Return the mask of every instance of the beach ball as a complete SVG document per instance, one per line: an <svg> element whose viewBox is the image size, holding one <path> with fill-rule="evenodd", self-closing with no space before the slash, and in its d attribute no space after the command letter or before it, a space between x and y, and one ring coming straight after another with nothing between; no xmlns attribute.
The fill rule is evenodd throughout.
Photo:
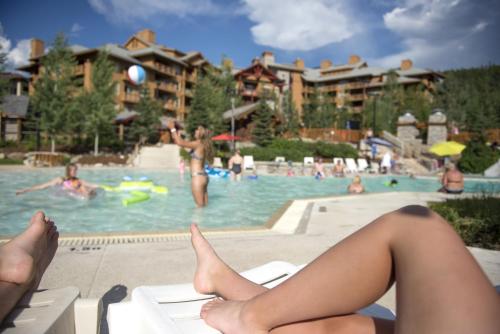
<svg viewBox="0 0 500 334"><path fill-rule="evenodd" d="M131 81L137 85L144 83L146 76L145 70L141 66L137 65L134 65L129 67L128 72L128 77Z"/></svg>

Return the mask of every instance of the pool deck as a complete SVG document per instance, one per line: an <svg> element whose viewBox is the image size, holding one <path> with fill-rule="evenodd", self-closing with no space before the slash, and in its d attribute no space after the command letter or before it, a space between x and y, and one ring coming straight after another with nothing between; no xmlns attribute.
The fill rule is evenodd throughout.
<svg viewBox="0 0 500 334"><path fill-rule="evenodd" d="M434 193L418 193L402 192L319 198L293 201L286 206L280 216L274 219L275 223L272 229L252 230L228 232L218 231L205 234L223 260L240 272L273 260L282 260L297 264L301 264L309 262L336 243L381 215L409 204L425 205L430 201L439 201L445 199L446 195ZM41 288L56 288L74 285L80 289L82 297L102 297L105 305L129 299L132 290L137 286L184 283L192 281L195 265L195 258L187 233L177 233L167 238L160 238L141 236L140 241L124 239L109 243L96 244L81 242L76 245L62 241L54 259L41 282ZM469 248L494 285L500 285L500 252L473 248ZM391 309L395 309L395 296L394 289L390 289L378 302Z"/></svg>

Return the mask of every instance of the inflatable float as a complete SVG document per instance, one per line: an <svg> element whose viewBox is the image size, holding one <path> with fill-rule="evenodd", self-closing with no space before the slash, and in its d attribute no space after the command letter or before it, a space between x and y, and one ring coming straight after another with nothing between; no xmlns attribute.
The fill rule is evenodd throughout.
<svg viewBox="0 0 500 334"><path fill-rule="evenodd" d="M209 177L227 178L228 177L230 173L229 170L218 168L205 167L205 171Z"/></svg>
<svg viewBox="0 0 500 334"><path fill-rule="evenodd" d="M138 181L134 181L127 177L119 185L115 187L106 185L100 185L104 190L110 192L125 192L130 194L130 196L122 200L122 204L126 206L146 201L150 199L150 193L163 194L168 194L168 189L167 187L155 185L152 181L148 180L142 179Z"/></svg>

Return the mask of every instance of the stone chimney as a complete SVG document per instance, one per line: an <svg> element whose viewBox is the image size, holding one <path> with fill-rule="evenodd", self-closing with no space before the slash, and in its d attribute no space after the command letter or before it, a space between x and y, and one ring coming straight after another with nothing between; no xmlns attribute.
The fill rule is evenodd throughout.
<svg viewBox="0 0 500 334"><path fill-rule="evenodd" d="M44 55L44 43L42 40L38 39L31 39L31 49L30 58L36 58L40 57Z"/></svg>
<svg viewBox="0 0 500 334"><path fill-rule="evenodd" d="M357 55L350 55L349 57L348 64L350 65L355 64L361 61L361 58Z"/></svg>
<svg viewBox="0 0 500 334"><path fill-rule="evenodd" d="M320 64L320 69L325 69L331 67L333 65L331 61L327 59L326 60L322 60Z"/></svg>
<svg viewBox="0 0 500 334"><path fill-rule="evenodd" d="M261 59L264 66L268 66L270 64L274 64L275 62L275 58L273 53L269 51L264 51L262 54Z"/></svg>
<svg viewBox="0 0 500 334"><path fill-rule="evenodd" d="M409 59L405 59L401 61L401 65L400 66L401 70L408 70L412 68L413 64L411 60Z"/></svg>
<svg viewBox="0 0 500 334"><path fill-rule="evenodd" d="M154 31L147 29L143 29L145 30L139 31L136 35L136 36L147 42L154 44L156 43L156 35Z"/></svg>
<svg viewBox="0 0 500 334"><path fill-rule="evenodd" d="M297 58L294 63L295 67L299 69L304 69L305 67L304 61L302 59L298 58Z"/></svg>

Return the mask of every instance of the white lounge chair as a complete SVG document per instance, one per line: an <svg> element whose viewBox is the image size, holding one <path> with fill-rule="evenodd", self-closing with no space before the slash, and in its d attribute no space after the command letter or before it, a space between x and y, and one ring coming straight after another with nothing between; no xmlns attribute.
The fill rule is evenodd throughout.
<svg viewBox="0 0 500 334"><path fill-rule="evenodd" d="M246 170L253 170L255 167L253 156L249 155L246 155L242 158L244 159L243 164L243 169Z"/></svg>
<svg viewBox="0 0 500 334"><path fill-rule="evenodd" d="M214 157L213 163L213 167L218 168L223 168L223 166L222 161L220 157Z"/></svg>
<svg viewBox="0 0 500 334"><path fill-rule="evenodd" d="M38 291L25 295L0 325L0 333L5 334L93 334L99 333L102 310L102 301L99 299L79 299L79 289L75 287L66 287L66 288Z"/></svg>
<svg viewBox="0 0 500 334"><path fill-rule="evenodd" d="M371 173L378 173L380 171L380 167L379 163L375 162L371 162L370 174Z"/></svg>
<svg viewBox="0 0 500 334"><path fill-rule="evenodd" d="M347 158L345 159L346 165L346 170L351 173L356 173L358 170L358 168L354 159L352 158Z"/></svg>
<svg viewBox="0 0 500 334"><path fill-rule="evenodd" d="M366 172L369 167L367 160L363 158L359 158L358 160L357 158L358 167L358 171L361 172Z"/></svg>
<svg viewBox="0 0 500 334"><path fill-rule="evenodd" d="M314 158L312 157L304 157L304 166L310 166L314 165Z"/></svg>
<svg viewBox="0 0 500 334"><path fill-rule="evenodd" d="M275 158L275 163L278 164L283 163L287 160L284 159L286 158L282 156L278 156L276 157Z"/></svg>
<svg viewBox="0 0 500 334"><path fill-rule="evenodd" d="M220 333L205 324L199 316L201 306L215 296L211 295L202 295L197 293L191 284L182 284L180 285L154 286L142 286L133 290L131 301L115 304L110 304L108 308L108 322L110 334L126 334L130 333L139 334L201 334ZM243 273L246 278L270 288L279 284L290 277L301 268L285 262L271 262ZM385 308L377 305L368 307L359 313L373 316L377 316L390 319L394 318L393 313Z"/></svg>

